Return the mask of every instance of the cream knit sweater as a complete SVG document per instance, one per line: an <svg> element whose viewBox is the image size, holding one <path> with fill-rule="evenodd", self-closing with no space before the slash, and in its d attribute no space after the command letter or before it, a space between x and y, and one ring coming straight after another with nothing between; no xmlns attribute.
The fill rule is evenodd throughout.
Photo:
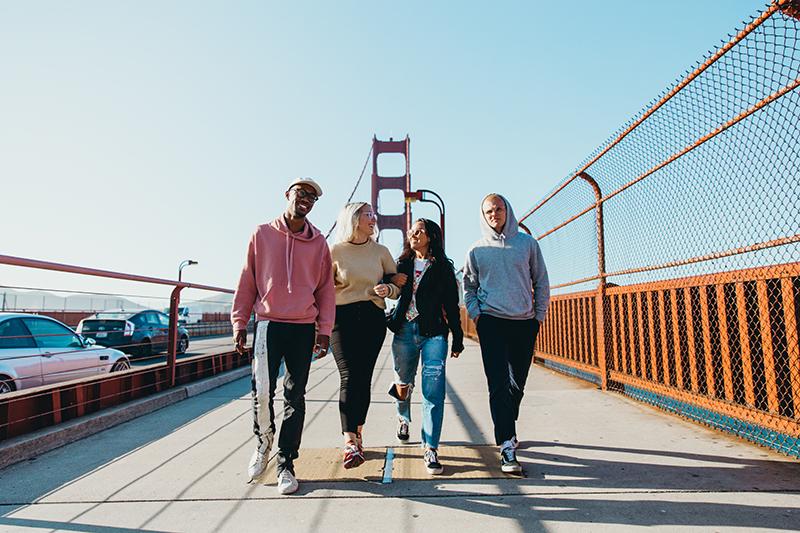
<svg viewBox="0 0 800 533"><path fill-rule="evenodd" d="M336 305L344 305L360 301L370 300L384 310L386 306L384 299L376 295L373 288L380 283L384 275L397 273L396 264L388 248L370 239L365 244L355 244L347 242L336 243L331 248L336 299ZM387 284L390 290L388 298L397 299L400 293L399 288L392 284Z"/></svg>

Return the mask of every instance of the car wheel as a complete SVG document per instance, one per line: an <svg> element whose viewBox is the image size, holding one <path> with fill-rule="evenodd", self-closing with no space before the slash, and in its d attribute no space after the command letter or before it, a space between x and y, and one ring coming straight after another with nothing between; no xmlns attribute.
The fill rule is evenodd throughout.
<svg viewBox="0 0 800 533"><path fill-rule="evenodd" d="M144 339L141 343L139 347L139 355L143 357L147 357L152 355L152 347L150 339Z"/></svg>
<svg viewBox="0 0 800 533"><path fill-rule="evenodd" d="M184 336L182 336L178 342L177 351L178 354L185 354L188 349L189 341L188 337Z"/></svg>
<svg viewBox="0 0 800 533"><path fill-rule="evenodd" d="M111 371L112 372L116 372L128 370L131 368L130 364L127 360L123 359L116 361L116 363L112 366Z"/></svg>
<svg viewBox="0 0 800 533"><path fill-rule="evenodd" d="M15 388L13 381L9 377L5 376L0 376L0 394L6 394L4 393L14 392Z"/></svg>

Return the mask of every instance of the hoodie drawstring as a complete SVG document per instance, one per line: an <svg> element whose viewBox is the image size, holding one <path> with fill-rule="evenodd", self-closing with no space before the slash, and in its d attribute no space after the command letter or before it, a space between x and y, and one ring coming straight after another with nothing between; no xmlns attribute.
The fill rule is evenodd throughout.
<svg viewBox="0 0 800 533"><path fill-rule="evenodd" d="M292 292L292 279L293 257L293 253L294 243L295 239L290 235L290 232L286 232L287 245L286 246L286 264L288 281L287 285L288 293L291 294Z"/></svg>

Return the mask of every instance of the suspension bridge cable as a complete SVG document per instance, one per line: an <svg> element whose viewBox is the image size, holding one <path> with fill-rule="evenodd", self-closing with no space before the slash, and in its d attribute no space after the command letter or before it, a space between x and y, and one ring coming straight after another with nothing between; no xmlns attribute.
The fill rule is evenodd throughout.
<svg viewBox="0 0 800 533"><path fill-rule="evenodd" d="M372 146L371 144L369 150L360 174L356 182L354 187L347 200L346 203L350 203L358 188L360 184L369 161L372 153ZM336 220L328 231L325 238L328 239L336 226Z"/></svg>

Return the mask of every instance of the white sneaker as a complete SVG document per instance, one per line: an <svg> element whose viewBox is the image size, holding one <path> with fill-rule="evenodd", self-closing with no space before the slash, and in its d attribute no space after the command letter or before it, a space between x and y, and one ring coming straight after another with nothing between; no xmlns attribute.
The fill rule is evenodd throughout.
<svg viewBox="0 0 800 533"><path fill-rule="evenodd" d="M298 482L293 473L288 468L284 469L278 474L277 487L278 492L283 495L292 494L298 490L299 486Z"/></svg>
<svg viewBox="0 0 800 533"><path fill-rule="evenodd" d="M510 440L511 445L515 450L519 448L519 445L520 443L515 434Z"/></svg>
<svg viewBox="0 0 800 533"><path fill-rule="evenodd" d="M269 457L267 453L263 453L258 449L256 449L251 457L248 467L249 483L261 476L266 469Z"/></svg>
<svg viewBox="0 0 800 533"><path fill-rule="evenodd" d="M259 477L266 469L273 441L273 435L267 434L262 436L262 445L256 449L251 457L248 467L249 483Z"/></svg>

